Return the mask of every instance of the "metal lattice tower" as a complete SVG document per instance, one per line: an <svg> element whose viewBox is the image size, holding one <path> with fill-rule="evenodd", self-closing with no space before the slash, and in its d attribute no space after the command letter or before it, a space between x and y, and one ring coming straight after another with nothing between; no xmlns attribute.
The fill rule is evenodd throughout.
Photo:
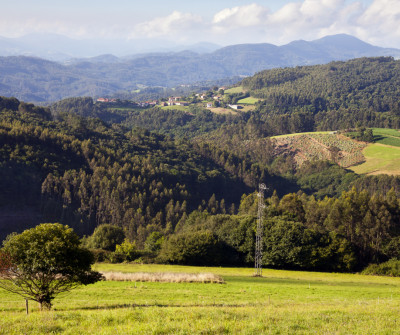
<svg viewBox="0 0 400 335"><path fill-rule="evenodd" d="M267 188L265 184L261 183L260 185L259 183L258 204L257 226L256 235L255 258L255 276L262 276L262 267L263 247L262 241L263 235L263 217L265 205L264 202L264 192Z"/></svg>

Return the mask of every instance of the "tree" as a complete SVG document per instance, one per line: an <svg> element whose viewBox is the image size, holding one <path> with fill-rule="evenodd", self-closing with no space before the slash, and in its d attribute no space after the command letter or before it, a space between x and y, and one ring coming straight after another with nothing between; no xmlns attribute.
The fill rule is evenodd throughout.
<svg viewBox="0 0 400 335"><path fill-rule="evenodd" d="M69 291L78 286L92 284L102 279L102 274L91 270L91 266L95 261L90 251L80 246L80 239L73 229L58 223L48 223L39 225L20 234L10 234L3 243L3 247L0 252L0 287L11 292L18 294L26 299L37 301L41 308L51 309L52 301L57 294Z"/></svg>
<svg viewBox="0 0 400 335"><path fill-rule="evenodd" d="M174 264L197 265L221 265L221 261L224 253L223 244L219 241L217 236L210 231L198 231L194 232L187 232L176 235L172 235L169 239L164 242L160 252L159 259L160 261Z"/></svg>
<svg viewBox="0 0 400 335"><path fill-rule="evenodd" d="M88 239L88 246L92 248L98 248L110 251L115 251L116 245L124 243L125 238L125 234L122 228L114 225L108 224L102 224L97 227L94 231L92 235Z"/></svg>

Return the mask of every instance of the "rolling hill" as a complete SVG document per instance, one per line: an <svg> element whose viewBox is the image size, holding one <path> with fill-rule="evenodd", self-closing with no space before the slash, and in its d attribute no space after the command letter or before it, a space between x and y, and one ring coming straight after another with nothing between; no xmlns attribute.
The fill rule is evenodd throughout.
<svg viewBox="0 0 400 335"><path fill-rule="evenodd" d="M246 44L224 47L212 52L202 54L191 51L182 51L161 53L139 54L128 57L120 58L110 55L106 55L84 59L77 59L64 63L51 62L34 57L18 56L0 57L0 96L14 96L22 100L34 102L47 102L75 96L98 96L111 95L117 92L134 90L138 87L147 86L159 86L170 87L210 80L215 80L237 76L250 76L261 70L267 69L327 63L336 60L346 60L358 57L385 56L400 57L400 50L376 47L348 35L335 35L312 41L297 41L281 46L269 44ZM5 43L10 46L10 41L0 40L0 46Z"/></svg>
<svg viewBox="0 0 400 335"><path fill-rule="evenodd" d="M336 163L340 166L348 169L358 174L371 175L378 175L382 174L393 175L400 175L400 131L392 129L373 128L374 138L374 143L361 142L350 138L343 133L333 132L316 132L304 133L276 136L271 138L275 149L274 153L277 157L281 155L292 156L299 168L306 162L322 160L328 160Z"/></svg>

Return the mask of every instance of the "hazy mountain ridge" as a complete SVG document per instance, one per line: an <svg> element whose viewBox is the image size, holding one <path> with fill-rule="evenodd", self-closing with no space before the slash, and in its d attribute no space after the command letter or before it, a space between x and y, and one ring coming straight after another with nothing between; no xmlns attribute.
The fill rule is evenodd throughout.
<svg viewBox="0 0 400 335"><path fill-rule="evenodd" d="M117 92L135 90L139 85L173 87L185 84L191 84L202 81L241 76L248 76L265 69L303 65L322 64L337 60L346 60L359 57L382 56L400 57L400 50L382 48L371 45L351 36L344 34L325 37L321 39L309 42L305 41L295 41L283 46L277 46L270 44L249 44L235 45L221 48L211 53L201 54L191 51L140 54L121 58L108 54L82 59L75 59L63 64L37 58L20 56L0 57L0 95L7 96L15 96L19 99L36 102L54 101L73 96L100 96L111 95Z"/></svg>

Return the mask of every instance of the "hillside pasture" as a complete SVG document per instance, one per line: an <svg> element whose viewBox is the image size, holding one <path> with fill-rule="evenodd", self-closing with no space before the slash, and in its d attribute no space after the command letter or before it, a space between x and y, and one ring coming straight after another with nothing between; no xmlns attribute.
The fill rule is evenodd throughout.
<svg viewBox="0 0 400 335"><path fill-rule="evenodd" d="M249 97L242 99L238 100L238 104L250 105L254 105L261 99L250 97Z"/></svg>
<svg viewBox="0 0 400 335"><path fill-rule="evenodd" d="M189 107L188 106L174 105L172 106L162 106L161 109L166 110L172 110L185 111L189 111Z"/></svg>
<svg viewBox="0 0 400 335"><path fill-rule="evenodd" d="M379 143L374 143L376 144L371 144L363 150L363 154L366 159L365 163L352 167L351 168L355 173L360 174L379 174L400 175L400 147L384 145Z"/></svg>
<svg viewBox="0 0 400 335"><path fill-rule="evenodd" d="M203 334L262 334L393 334L398 332L400 297L400 278L357 275L275 270L264 269L262 278L252 276L255 270L248 268L214 268L154 265L106 264L97 264L95 268L101 271L137 272L214 273L224 278L225 284L139 282L119 281L105 281L77 289L54 300L54 310L47 312L39 312L36 305L31 302L29 315L25 315L25 303L23 299L4 291L0 290L0 334L42 334L46 333L69 334Z"/></svg>
<svg viewBox="0 0 400 335"><path fill-rule="evenodd" d="M228 89L223 92L229 94L240 93L245 92L244 88L241 86L236 86L238 87L233 87Z"/></svg>
<svg viewBox="0 0 400 335"><path fill-rule="evenodd" d="M225 115L230 114L235 115L238 113L232 109L228 108L216 107L212 107L207 109L216 114Z"/></svg>
<svg viewBox="0 0 400 335"><path fill-rule="evenodd" d="M376 143L387 145L400 147L400 131L395 129L375 128L373 128L374 140L375 144Z"/></svg>
<svg viewBox="0 0 400 335"><path fill-rule="evenodd" d="M320 132L306 132L298 133L286 134L282 135L272 136L271 139L281 138L297 136L303 135L318 134L331 134L335 132L329 131L322 131Z"/></svg>

